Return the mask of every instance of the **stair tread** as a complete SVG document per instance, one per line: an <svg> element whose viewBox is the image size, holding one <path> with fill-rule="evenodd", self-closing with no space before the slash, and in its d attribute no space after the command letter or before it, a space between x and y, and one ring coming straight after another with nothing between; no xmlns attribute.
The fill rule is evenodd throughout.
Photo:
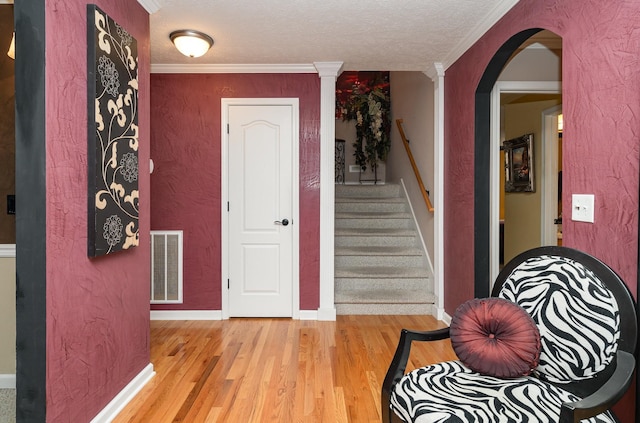
<svg viewBox="0 0 640 423"><path fill-rule="evenodd" d="M422 256L422 252L419 248L383 246L379 247L367 246L355 246L351 247L343 247L335 248L335 256L351 256L355 255L360 256L364 255L373 256Z"/></svg>
<svg viewBox="0 0 640 423"><path fill-rule="evenodd" d="M407 219L411 218L411 214L406 212L335 212L335 218L346 219Z"/></svg>
<svg viewBox="0 0 640 423"><path fill-rule="evenodd" d="M385 197L398 196L402 191L402 187L398 184L388 184L360 184L356 185L354 184L336 185L335 190L335 197L356 196L376 196Z"/></svg>
<svg viewBox="0 0 640 423"><path fill-rule="evenodd" d="M364 303L360 304L352 303L343 303L345 304L336 303L336 313L339 315L435 315L435 303L424 303L420 304L416 303L412 304L380 304Z"/></svg>
<svg viewBox="0 0 640 423"><path fill-rule="evenodd" d="M407 290L387 289L385 290L375 290L363 292L362 290L348 290L335 293L335 303L367 303L390 304L434 303L434 294L423 290Z"/></svg>
<svg viewBox="0 0 640 423"><path fill-rule="evenodd" d="M416 236L415 230L402 228L335 228L335 236L368 236L403 237L409 236L414 237Z"/></svg>
<svg viewBox="0 0 640 423"><path fill-rule="evenodd" d="M417 267L404 267L382 266L371 266L369 267L337 267L334 271L334 277L339 278L370 278L375 279L376 277L385 278L428 278L429 274L427 268Z"/></svg>
<svg viewBox="0 0 640 423"><path fill-rule="evenodd" d="M404 204L405 200L400 197L336 197L335 200L336 203L372 203L370 202L379 203L400 203Z"/></svg>

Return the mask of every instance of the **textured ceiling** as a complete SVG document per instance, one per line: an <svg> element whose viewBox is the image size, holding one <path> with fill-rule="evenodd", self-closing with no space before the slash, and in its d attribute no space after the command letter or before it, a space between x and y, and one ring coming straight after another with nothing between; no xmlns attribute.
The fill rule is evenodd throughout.
<svg viewBox="0 0 640 423"><path fill-rule="evenodd" d="M153 65L174 64L222 65L237 64L307 64L324 61L344 61L344 70L413 70L426 71L433 67L433 62L441 62L446 67L454 61L519 0L239 0L137 0L151 12L151 61ZM169 39L169 33L178 29L195 29L209 34L215 41L213 48L201 58L186 58L176 50ZM154 7L146 6L151 1Z"/></svg>

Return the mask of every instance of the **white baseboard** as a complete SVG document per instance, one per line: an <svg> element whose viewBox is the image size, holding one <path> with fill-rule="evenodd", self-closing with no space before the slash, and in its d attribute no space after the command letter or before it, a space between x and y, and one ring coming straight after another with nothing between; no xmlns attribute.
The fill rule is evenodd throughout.
<svg viewBox="0 0 640 423"><path fill-rule="evenodd" d="M223 320L222 314L222 310L150 310L150 320ZM300 310L298 314L298 320L315 320L336 321L336 311L334 307L330 309L306 310Z"/></svg>
<svg viewBox="0 0 640 423"><path fill-rule="evenodd" d="M152 364L150 363L137 375L133 378L129 384L121 391L114 398L101 412L92 419L90 423L110 423L118 414L154 376L155 372Z"/></svg>
<svg viewBox="0 0 640 423"><path fill-rule="evenodd" d="M423 236L421 230L418 220L415 214L414 209L411 202L411 197L410 197L405 184L403 178L400 178L400 184L403 190L406 199L410 209L411 214L413 219L414 227L419 236L420 245L422 246L423 252L427 261L428 269L431 275L435 275L434 268ZM434 279L434 289L437 295L438 292L435 285L436 281Z"/></svg>
<svg viewBox="0 0 640 423"><path fill-rule="evenodd" d="M443 321L449 325L451 324L452 317L447 314L443 309L442 312L442 318L437 319Z"/></svg>
<svg viewBox="0 0 640 423"><path fill-rule="evenodd" d="M150 320L222 320L222 310L150 310Z"/></svg>
<svg viewBox="0 0 640 423"><path fill-rule="evenodd" d="M0 244L0 258L15 258L16 256L16 245L14 244Z"/></svg>
<svg viewBox="0 0 640 423"><path fill-rule="evenodd" d="M298 315L298 319L301 320L318 320L318 311L312 310L300 310Z"/></svg>
<svg viewBox="0 0 640 423"><path fill-rule="evenodd" d="M443 308L438 308L438 307L434 305L434 316L437 320L441 321L445 318L444 317L445 312ZM435 303L436 305L437 303L437 298Z"/></svg>
<svg viewBox="0 0 640 423"><path fill-rule="evenodd" d="M15 389L16 387L16 375L14 374L0 374L0 389Z"/></svg>
<svg viewBox="0 0 640 423"><path fill-rule="evenodd" d="M317 311L317 320L322 321L336 321L336 316L337 312L335 307L331 308L319 309Z"/></svg>

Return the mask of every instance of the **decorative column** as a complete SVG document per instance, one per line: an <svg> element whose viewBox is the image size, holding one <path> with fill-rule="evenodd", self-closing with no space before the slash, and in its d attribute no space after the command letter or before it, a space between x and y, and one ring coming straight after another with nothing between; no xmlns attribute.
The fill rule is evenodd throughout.
<svg viewBox="0 0 640 423"><path fill-rule="evenodd" d="M336 311L334 301L334 229L335 199L335 92L337 76L341 73L343 62L315 62L314 65L321 80L320 155L320 302L317 320L336 320Z"/></svg>
<svg viewBox="0 0 640 423"><path fill-rule="evenodd" d="M434 83L434 192L432 196L434 208L434 287L436 299L436 317L439 321L444 319L444 111L444 68L442 63L436 62L430 70L426 74L431 78Z"/></svg>

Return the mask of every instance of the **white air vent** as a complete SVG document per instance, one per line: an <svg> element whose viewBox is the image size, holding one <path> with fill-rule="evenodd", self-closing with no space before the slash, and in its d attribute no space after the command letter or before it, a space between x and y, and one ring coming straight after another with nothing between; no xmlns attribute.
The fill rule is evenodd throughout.
<svg viewBox="0 0 640 423"><path fill-rule="evenodd" d="M183 244L182 246L183 235L183 231L151 231L151 304L183 303L183 275L182 270Z"/></svg>

